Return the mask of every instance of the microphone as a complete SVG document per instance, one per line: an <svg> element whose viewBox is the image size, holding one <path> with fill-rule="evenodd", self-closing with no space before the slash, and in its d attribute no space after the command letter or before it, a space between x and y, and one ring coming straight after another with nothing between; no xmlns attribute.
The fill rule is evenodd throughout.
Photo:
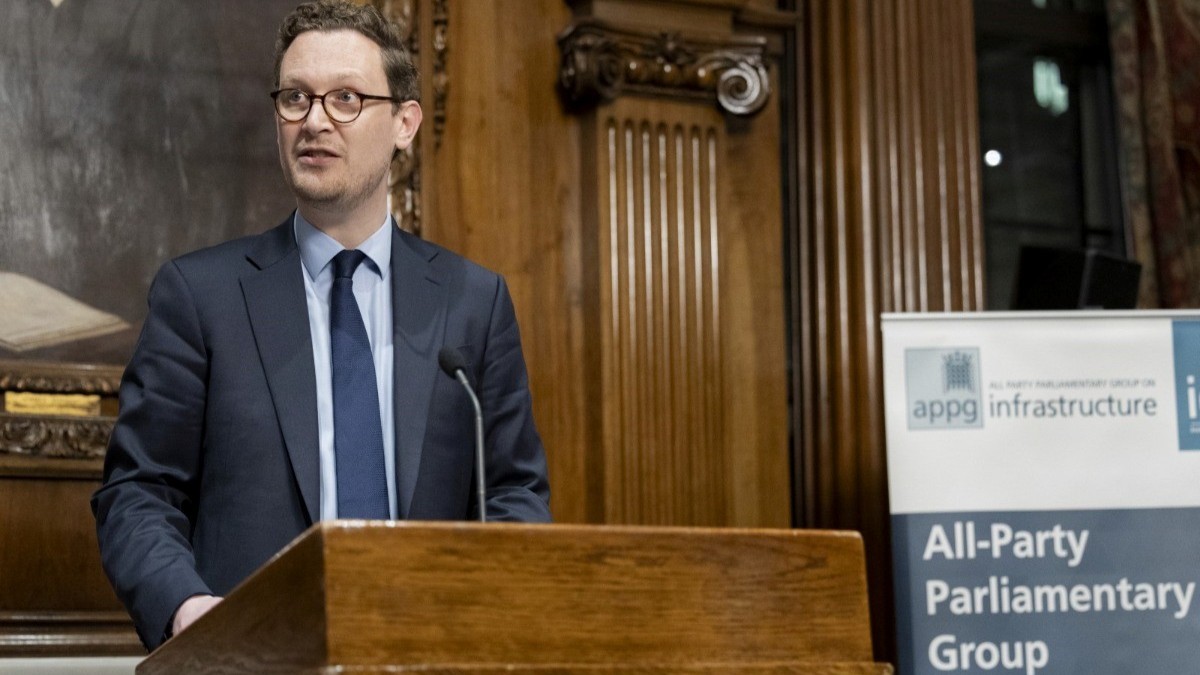
<svg viewBox="0 0 1200 675"><path fill-rule="evenodd" d="M484 457L483 420L480 402L468 380L465 372L467 363L461 352L457 349L447 347L440 350L438 357L439 364L443 372L460 383L466 391L474 407L475 415L475 451L477 486L478 518L479 522L486 522L486 487Z"/></svg>

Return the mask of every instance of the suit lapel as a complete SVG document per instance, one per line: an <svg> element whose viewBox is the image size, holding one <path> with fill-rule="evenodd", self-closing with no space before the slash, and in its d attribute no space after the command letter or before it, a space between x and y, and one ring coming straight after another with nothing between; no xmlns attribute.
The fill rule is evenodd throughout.
<svg viewBox="0 0 1200 675"><path fill-rule="evenodd" d="M437 371L437 352L443 341L446 306L446 288L439 278L431 262L436 255L436 248L424 253L397 228L393 232L391 265L394 336L393 345L394 373L394 408L398 510L401 518L408 518L419 472L430 403Z"/></svg>
<svg viewBox="0 0 1200 675"><path fill-rule="evenodd" d="M280 226L260 236L246 256L259 269L242 276L240 281L259 355L262 362L290 461L311 523L319 520L320 480L315 372L301 261L289 218Z"/></svg>

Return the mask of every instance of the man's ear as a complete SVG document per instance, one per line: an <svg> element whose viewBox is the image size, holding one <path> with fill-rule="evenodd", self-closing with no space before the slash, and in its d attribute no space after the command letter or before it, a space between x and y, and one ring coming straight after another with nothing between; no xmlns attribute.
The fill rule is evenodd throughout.
<svg viewBox="0 0 1200 675"><path fill-rule="evenodd" d="M399 104L398 110L393 113L393 127L394 145L397 150L403 150L409 147L413 141L423 119L423 112L419 104L415 101L406 101Z"/></svg>

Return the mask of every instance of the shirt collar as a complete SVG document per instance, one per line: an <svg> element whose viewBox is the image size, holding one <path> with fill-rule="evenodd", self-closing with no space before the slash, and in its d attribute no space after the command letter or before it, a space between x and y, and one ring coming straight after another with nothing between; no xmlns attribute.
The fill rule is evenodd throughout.
<svg viewBox="0 0 1200 675"><path fill-rule="evenodd" d="M306 273L314 281L343 248L340 243L305 220L297 210L294 216L293 229ZM391 235L389 226L392 222L389 214L376 232L356 248L367 256L368 266L385 281L390 277Z"/></svg>

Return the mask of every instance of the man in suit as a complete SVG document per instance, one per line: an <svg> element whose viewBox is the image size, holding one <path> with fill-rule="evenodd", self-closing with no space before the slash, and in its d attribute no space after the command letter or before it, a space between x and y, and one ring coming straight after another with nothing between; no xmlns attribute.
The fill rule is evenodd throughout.
<svg viewBox="0 0 1200 675"><path fill-rule="evenodd" d="M480 397L485 419L487 515L496 520L549 521L545 455L533 422L527 378L513 307L502 278L442 249L401 232L387 215L388 171L392 155L411 144L421 121L414 70L397 32L376 10L333 0L301 5L284 20L277 43L275 106L281 166L298 203L296 212L271 231L186 255L163 265L150 290L148 319L120 388L120 415L106 457L104 483L92 499L104 568L148 648L153 649L211 608L221 597L316 520L340 518L467 519L473 514L473 410L461 386L438 369L438 351L457 347Z"/></svg>

